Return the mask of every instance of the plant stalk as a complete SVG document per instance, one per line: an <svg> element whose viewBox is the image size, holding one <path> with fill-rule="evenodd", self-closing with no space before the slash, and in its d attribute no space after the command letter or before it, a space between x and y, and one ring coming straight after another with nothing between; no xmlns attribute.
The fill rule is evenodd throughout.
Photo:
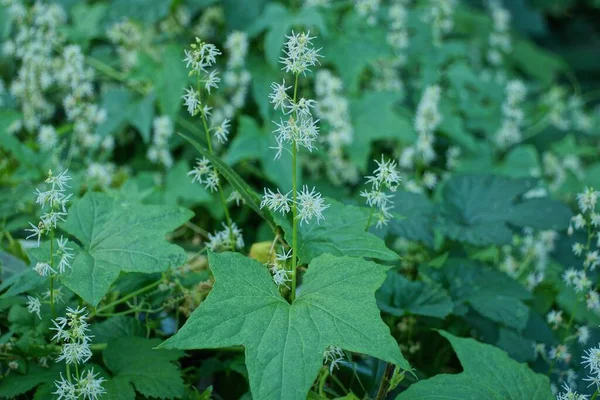
<svg viewBox="0 0 600 400"><path fill-rule="evenodd" d="M292 145L292 215L293 219L292 223L293 227L292 238L292 272L291 293L290 295L292 304L294 302L296 293L297 273L297 229L298 231L297 222L297 147L295 141ZM293 102L295 105L297 98L297 93L299 74L296 74L294 88ZM295 114L293 118L298 118Z"/></svg>

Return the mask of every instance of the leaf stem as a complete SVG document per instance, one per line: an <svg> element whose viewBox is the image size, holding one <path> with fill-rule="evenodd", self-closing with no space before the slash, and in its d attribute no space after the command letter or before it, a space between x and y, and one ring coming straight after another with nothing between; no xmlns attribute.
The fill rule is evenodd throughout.
<svg viewBox="0 0 600 400"><path fill-rule="evenodd" d="M56 319L56 314L54 302L54 275L50 275L50 305L52 317ZM54 270L54 243L55 235L54 230L51 230L50 237L50 264L51 270Z"/></svg>
<svg viewBox="0 0 600 400"><path fill-rule="evenodd" d="M374 208L371 208L371 209L365 228L365 232L368 232L372 219L374 212Z"/></svg>
<svg viewBox="0 0 600 400"><path fill-rule="evenodd" d="M384 400L388 393L390 386L391 380L395 367L392 363L387 363L383 374L377 394L374 400Z"/></svg>
<svg viewBox="0 0 600 400"><path fill-rule="evenodd" d="M156 281L125 296L121 298L95 310L92 314L92 316L97 315L103 311L107 309L111 308L128 300L133 297L152 289L157 286L162 282L162 278L161 280Z"/></svg>
<svg viewBox="0 0 600 400"><path fill-rule="evenodd" d="M292 237L292 272L291 293L290 295L292 304L294 302L296 293L297 273L297 199L297 146L295 140L292 146L292 216L293 220L292 222L293 226ZM296 74L294 88L293 102L295 105L297 98L297 93L299 74Z"/></svg>

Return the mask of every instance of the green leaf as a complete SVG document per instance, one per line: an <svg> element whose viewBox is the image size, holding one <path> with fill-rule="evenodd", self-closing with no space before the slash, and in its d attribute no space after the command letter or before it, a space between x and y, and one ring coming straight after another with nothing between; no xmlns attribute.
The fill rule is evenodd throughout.
<svg viewBox="0 0 600 400"><path fill-rule="evenodd" d="M502 177L490 175L461 175L450 178L444 185L442 194L443 200L439 229L446 236L459 241L481 246L492 244L502 245L511 243L513 233L509 225L539 229L561 230L567 228L571 215L570 209L560 202L544 198L519 201L520 196L535 186L536 179L519 179L513 180Z"/></svg>
<svg viewBox="0 0 600 400"><path fill-rule="evenodd" d="M93 336L95 342L100 343L106 343L114 339L125 337L144 336L146 333L138 319L121 315L119 316L115 316L98 323L91 325L91 333Z"/></svg>
<svg viewBox="0 0 600 400"><path fill-rule="evenodd" d="M44 368L36 364L33 364L29 366L27 374L21 374L17 372L13 372L4 378L0 387L0 397L10 399L16 398L19 395L27 392L39 385L45 383L53 385L53 381L58 378L59 372L63 370L63 366L55 364L50 368Z"/></svg>
<svg viewBox="0 0 600 400"><path fill-rule="evenodd" d="M110 369L114 376L115 385L120 386L126 383L133 386L139 392L146 397L155 397L163 399L170 399L181 397L184 392L184 384L179 369L173 362L183 356L183 352L174 350L158 350L154 348L160 343L160 339L149 339L134 337L122 338L111 341L103 352L103 356L106 366Z"/></svg>
<svg viewBox="0 0 600 400"><path fill-rule="evenodd" d="M183 249L166 241L165 234L180 226L194 215L191 211L182 208L142 205L118 201L105 194L89 192L70 208L67 220L62 226L64 230L78 239L84 248L73 261L71 274L61 277L65 285L82 297L87 302L95 306L101 301L121 272L136 272L149 273L165 271L166 269L184 264L187 258Z"/></svg>
<svg viewBox="0 0 600 400"><path fill-rule="evenodd" d="M566 70L567 66L562 60L555 55L539 48L534 44L527 40L518 40L513 43L514 47L512 54L515 64L526 73L545 84L551 84L558 73ZM542 69L538 66L544 66Z"/></svg>
<svg viewBox="0 0 600 400"><path fill-rule="evenodd" d="M323 45L323 54L336 68L346 87L349 92L358 92L361 73L374 62L383 58L390 58L394 55L386 39L387 32L385 26L369 26L363 18L354 13L347 13L342 22L336 27L336 31L331 33Z"/></svg>
<svg viewBox="0 0 600 400"><path fill-rule="evenodd" d="M209 264L215 277L214 288L207 298L174 336L163 343L160 347L188 349L216 348L240 345L245 346L246 359L252 396L258 400L275 399L304 400L322 365L323 353L327 346L333 345L349 351L367 354L398 365L405 369L409 368L388 328L381 320L375 301L374 293L385 278L385 267L355 258L324 255L314 259L304 277L300 294L292 305L282 298L267 268L258 262L236 253L209 254Z"/></svg>
<svg viewBox="0 0 600 400"><path fill-rule="evenodd" d="M382 239L364 230L370 213L370 209L349 205L345 205L327 197L326 201L331 206L324 211L324 219L320 223L298 224L298 256L301 264L308 264L316 257L324 253L340 256L365 257L388 261L395 261L399 259L398 255L387 247ZM280 214L275 214L275 220L284 229L286 240L291 244L293 231L291 222Z"/></svg>
<svg viewBox="0 0 600 400"><path fill-rule="evenodd" d="M463 367L463 372L459 374L440 374L412 385L395 399L400 400L438 399L448 400L452 399L461 400L550 400L554 399L550 386L550 382L546 376L534 372L525 364L519 363L513 360L502 350L490 345L480 343L473 339L457 337L440 330L440 334L450 341Z"/></svg>
<svg viewBox="0 0 600 400"><path fill-rule="evenodd" d="M503 162L499 168L497 168L498 172L514 178L525 178L533 176L541 171L539 157L536 148L532 145L520 145L511 150L506 156Z"/></svg>
<svg viewBox="0 0 600 400"><path fill-rule="evenodd" d="M134 127L136 127L142 136L144 143L149 143L150 141L152 122L154 115L154 103L156 96L152 93L133 105L128 119Z"/></svg>
<svg viewBox="0 0 600 400"><path fill-rule="evenodd" d="M182 96L184 89L189 79L185 64L181 62L183 55L183 50L179 45L171 44L164 49L162 56L162 65L156 77L156 91L158 103L162 114L170 117L172 121L176 120L179 113L182 102Z"/></svg>
<svg viewBox="0 0 600 400"><path fill-rule="evenodd" d="M191 182L191 178L186 175L191 168L190 168L185 161L179 161L171 168L168 171L165 178L164 199L165 203L171 205L194 205L211 202L212 197L203 186Z"/></svg>
<svg viewBox="0 0 600 400"><path fill-rule="evenodd" d="M268 223L272 228L276 227L270 214L263 212L260 207L260 197L238 174L218 157L213 156L211 153L195 140L183 134L179 133L183 138L187 140L205 157L215 166L221 175L232 185L234 189L238 191L245 201L247 205L251 208Z"/></svg>
<svg viewBox="0 0 600 400"><path fill-rule="evenodd" d="M412 143L416 136L411 120L408 116L400 114L394 110L394 104L399 100L399 94L392 92L376 92L372 91L361 94L360 98L351 101L351 114L354 130L354 139L348 150L349 157L356 163L361 170L366 170L370 151L370 144L374 141L380 139L395 139L400 141Z"/></svg>
<svg viewBox="0 0 600 400"><path fill-rule="evenodd" d="M324 19L316 8L302 8L297 12L292 12L280 3L269 3L265 8L263 13L247 31L252 38L267 29L264 44L266 61L274 68L279 66L279 59L282 54L285 36L289 34L293 27L300 26L309 28L317 27L320 35L327 35L327 27ZM237 4L235 8L240 8ZM241 12L237 9L236 12Z"/></svg>
<svg viewBox="0 0 600 400"><path fill-rule="evenodd" d="M67 36L70 40L72 42L80 44L86 49L90 41L95 38L101 36L104 32L101 26L101 23L108 10L108 5L103 3L98 3L90 5L82 3L77 3L71 10L71 20L73 24L64 28Z"/></svg>
<svg viewBox="0 0 600 400"><path fill-rule="evenodd" d="M410 281L400 274L390 271L386 280L376 295L379 308L386 313L397 316L402 316L406 314L412 314L428 316L439 318L444 318L452 312L453 306L452 301L445 290L438 285L425 283L420 281Z"/></svg>
<svg viewBox="0 0 600 400"><path fill-rule="evenodd" d="M459 304L467 304L480 314L491 320L519 330L524 330L529 317L529 309L522 301L531 299L531 293L515 280L504 273L470 260L460 259L449 259L442 268L437 269L431 268L424 268L422 272L447 288L454 303Z"/></svg>
<svg viewBox="0 0 600 400"><path fill-rule="evenodd" d="M257 0L241 2L237 0L222 0L222 5L225 16L225 20L227 24L228 30L245 30L248 26L259 18L268 0Z"/></svg>
<svg viewBox="0 0 600 400"><path fill-rule="evenodd" d="M111 3L108 18L111 21L120 21L125 18L129 18L148 24L152 24L162 19L168 15L171 2L169 1L141 0L130 0L126 1L114 0Z"/></svg>
<svg viewBox="0 0 600 400"><path fill-rule="evenodd" d="M392 234L414 241L420 241L432 248L434 247L434 234L433 230L434 218L436 214L436 208L425 195L398 190L393 195L393 199L394 207L392 212L405 217L402 219L394 219L389 222L389 229Z"/></svg>

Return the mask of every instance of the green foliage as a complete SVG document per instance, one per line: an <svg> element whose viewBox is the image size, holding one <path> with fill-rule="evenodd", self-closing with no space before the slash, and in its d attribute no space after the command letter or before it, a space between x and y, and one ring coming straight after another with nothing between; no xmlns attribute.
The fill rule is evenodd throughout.
<svg viewBox="0 0 600 400"><path fill-rule="evenodd" d="M122 203L100 193L88 193L69 210L69 217L62 227L65 231L78 239L83 247L73 262L72 272L62 278L66 286L82 297L86 301L95 306L101 301L121 272L137 272L150 273L163 271L171 267L182 265L186 260L185 252L179 247L164 241L164 235L182 224L192 216L191 211L180 208L172 208Z"/></svg>
<svg viewBox="0 0 600 400"><path fill-rule="evenodd" d="M397 397L398 400L411 399L458 399L465 400L486 399L503 400L524 400L528 399L541 400L549 400L554 398L550 389L548 377L532 372L525 364L520 364L510 359L506 353L489 345L479 343L473 339L456 337L444 331L440 331L441 335L449 340L460 361L464 372L458 374L441 374L414 384L408 390Z"/></svg>
<svg viewBox="0 0 600 400"><path fill-rule="evenodd" d="M162 348L194 349L223 347L241 345L245 347L250 386L254 397L264 399L304 399L322 364L323 353L327 346L334 345L347 350L371 355L408 369L408 364L401 354L387 327L381 321L375 303L374 293L384 280L384 268L375 264L354 258L325 255L315 258L310 264L300 296L291 306L280 294L267 270L259 263L235 253L211 254L209 260L216 281L214 290L205 302L197 309L179 332L163 344Z"/></svg>
<svg viewBox="0 0 600 400"><path fill-rule="evenodd" d="M161 341L157 339L149 339L130 337L124 337L109 342L107 347L103 352L104 361L113 375L111 380L116 387L121 399L136 399L132 387L146 397L151 397L163 399L172 399L182 397L184 386L180 371L173 362L183 356L183 352L172 350L158 350L154 349Z"/></svg>

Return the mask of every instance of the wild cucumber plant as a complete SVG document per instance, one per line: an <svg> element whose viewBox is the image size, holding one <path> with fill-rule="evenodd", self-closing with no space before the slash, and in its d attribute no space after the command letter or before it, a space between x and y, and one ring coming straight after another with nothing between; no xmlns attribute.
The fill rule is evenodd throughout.
<svg viewBox="0 0 600 400"><path fill-rule="evenodd" d="M538 0L515 6L508 1L404 0L118 1L0 0L0 399L118 400L150 399L427 399L596 400L600 397L600 298L598 280L600 252L598 96L594 59L600 31L590 23L599 10L593 1L565 2Z"/></svg>

